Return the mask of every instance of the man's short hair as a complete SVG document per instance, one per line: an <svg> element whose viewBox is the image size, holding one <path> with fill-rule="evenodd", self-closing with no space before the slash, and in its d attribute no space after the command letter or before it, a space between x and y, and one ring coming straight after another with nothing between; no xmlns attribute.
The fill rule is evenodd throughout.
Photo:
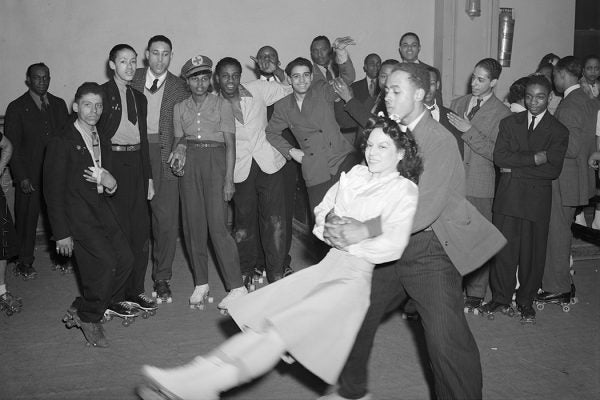
<svg viewBox="0 0 600 400"><path fill-rule="evenodd" d="M440 71L436 68L432 66L427 66L427 68L428 72L432 72L435 74L436 78L436 82L441 82L441 75Z"/></svg>
<svg viewBox="0 0 600 400"><path fill-rule="evenodd" d="M169 45L169 47L171 50L173 49L171 40L165 36L163 35L156 35L152 37L151 37L148 42L147 49L149 50L152 44L156 42L163 42Z"/></svg>
<svg viewBox="0 0 600 400"><path fill-rule="evenodd" d="M286 74L291 77L292 69L298 66L307 66L311 74L313 71L313 67L311 62L307 59L302 57L299 57L295 59L288 63L285 69Z"/></svg>
<svg viewBox="0 0 600 400"><path fill-rule="evenodd" d="M527 77L523 77L518 79L512 83L509 89L506 99L510 104L514 103L518 103L519 101L524 99L525 95L525 90L530 78L528 75ZM548 80L544 77L543 77L546 81Z"/></svg>
<svg viewBox="0 0 600 400"><path fill-rule="evenodd" d="M412 83L417 89L423 89L427 95L429 91L430 85L430 77L428 69L423 64L417 63L399 63L393 67L391 73L398 71L403 71L409 74L409 79Z"/></svg>
<svg viewBox="0 0 600 400"><path fill-rule="evenodd" d="M381 67L388 65L395 65L400 63L400 61L395 59L387 59L381 63Z"/></svg>
<svg viewBox="0 0 600 400"><path fill-rule="evenodd" d="M555 70L562 71L567 71L570 75L575 76L578 80L581 76L583 71L581 60L576 57L572 56L567 56L560 59L555 66Z"/></svg>
<svg viewBox="0 0 600 400"><path fill-rule="evenodd" d="M327 36L323 35L319 35L314 38L311 43L311 48L312 46L312 44L318 41L324 41L327 43L328 47L331 47L331 43Z"/></svg>
<svg viewBox="0 0 600 400"><path fill-rule="evenodd" d="M123 50L131 50L137 57L137 52L135 51L133 47L127 44L117 44L110 50L109 55L109 60L114 62L116 59L118 53Z"/></svg>
<svg viewBox="0 0 600 400"><path fill-rule="evenodd" d="M560 58L559 56L553 53L549 53L544 56L543 56L538 65L538 66L537 70L539 70L546 65L549 64L553 66L553 61L555 60L559 60Z"/></svg>
<svg viewBox="0 0 600 400"><path fill-rule="evenodd" d="M215 75L219 75L222 68L227 65L233 65L237 67L241 75L242 71L242 67L240 62L236 59L232 57L224 57L216 64L215 69Z"/></svg>
<svg viewBox="0 0 600 400"><path fill-rule="evenodd" d="M538 85L544 87L546 90L548 94L553 91L552 90L552 85L545 76L541 75L532 75L528 77L527 76L526 87L528 87L534 85ZM520 79L524 79L526 78L522 78Z"/></svg>
<svg viewBox="0 0 600 400"><path fill-rule="evenodd" d="M416 38L418 44L420 47L420 39L418 35L416 33L412 32L405 32L401 37L399 41L400 44L404 38L408 36L412 36Z"/></svg>
<svg viewBox="0 0 600 400"><path fill-rule="evenodd" d="M33 69L36 68L44 68L48 70L49 72L49 69L47 65L42 62L38 62L31 65L27 68L26 75L28 77L30 77Z"/></svg>
<svg viewBox="0 0 600 400"><path fill-rule="evenodd" d="M496 59L490 58L486 58L481 60L477 63L475 67L480 67L486 70L488 73L490 80L499 79L500 75L502 71L502 67L500 63Z"/></svg>
<svg viewBox="0 0 600 400"><path fill-rule="evenodd" d="M364 59L363 65L364 64L366 64L369 58L374 57L376 57L380 59L381 61L381 57L377 54L375 53L371 53L367 55Z"/></svg>
<svg viewBox="0 0 600 400"><path fill-rule="evenodd" d="M600 62L600 56L596 54L591 54L589 55L588 55L583 59L582 66L584 68L588 61L592 60L596 60Z"/></svg>
<svg viewBox="0 0 600 400"><path fill-rule="evenodd" d="M105 96L103 88L99 84L95 82L85 82L79 86L77 90L75 95L74 102L78 102L84 95L88 94L92 94L99 95L104 102L104 96Z"/></svg>

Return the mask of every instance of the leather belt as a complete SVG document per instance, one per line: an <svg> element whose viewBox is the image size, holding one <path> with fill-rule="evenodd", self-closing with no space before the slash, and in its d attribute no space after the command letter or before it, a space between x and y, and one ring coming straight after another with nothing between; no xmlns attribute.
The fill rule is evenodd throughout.
<svg viewBox="0 0 600 400"><path fill-rule="evenodd" d="M139 151L141 148L141 144L137 144L133 145L111 145L112 151L121 152L126 152Z"/></svg>
<svg viewBox="0 0 600 400"><path fill-rule="evenodd" d="M216 148L225 147L225 144L220 142L207 142L193 141L187 140L187 145L188 147L201 148Z"/></svg>

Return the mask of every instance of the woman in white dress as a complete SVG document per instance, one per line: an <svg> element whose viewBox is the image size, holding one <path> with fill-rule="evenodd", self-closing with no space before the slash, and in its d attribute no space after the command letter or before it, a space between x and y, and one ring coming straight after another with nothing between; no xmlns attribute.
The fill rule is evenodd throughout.
<svg viewBox="0 0 600 400"><path fill-rule="evenodd" d="M219 399L219 393L249 381L270 371L283 356L285 360L295 360L329 384L335 383L350 351L369 305L372 272L375 265L396 260L401 256L409 240L418 194L416 183L423 166L412 134L402 132L394 121L379 117L365 133L365 158L368 166L358 165L341 177L315 209L315 226L313 233L321 240L328 241L323 235L329 224L343 224L351 218L362 221L381 217L383 231L380 235L342 249L332 248L321 262L251 293L230 305L229 313L242 330L209 354L197 357L187 365L171 369L144 366L142 372L151 384L140 388L139 393L143 399Z"/></svg>

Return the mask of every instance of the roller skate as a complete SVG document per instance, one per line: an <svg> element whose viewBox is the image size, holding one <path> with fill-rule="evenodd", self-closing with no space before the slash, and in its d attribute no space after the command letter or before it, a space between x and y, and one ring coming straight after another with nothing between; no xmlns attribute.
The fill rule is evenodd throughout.
<svg viewBox="0 0 600 400"><path fill-rule="evenodd" d="M243 283L246 288L248 292L252 292L256 290L256 286L254 282L254 278L253 274L247 275L243 274L242 277Z"/></svg>
<svg viewBox="0 0 600 400"><path fill-rule="evenodd" d="M222 315L227 315L227 311L229 306L231 302L247 294L248 292L245 286L240 286L242 287L235 288L230 291L225 298L223 298L221 302L217 305L217 307Z"/></svg>
<svg viewBox="0 0 600 400"><path fill-rule="evenodd" d="M294 273L295 272L293 268L290 266L288 265L284 267L283 276L284 278Z"/></svg>
<svg viewBox="0 0 600 400"><path fill-rule="evenodd" d="M137 394L144 400L215 400L219 399L219 390L215 387L220 381L219 373L228 372L235 367L224 361L216 362L212 362L203 357L197 357L186 365L169 369L162 369L146 365L142 367L142 373L149 384L138 387Z"/></svg>
<svg viewBox="0 0 600 400"><path fill-rule="evenodd" d="M29 280L34 279L37 277L37 272L31 263L27 263L17 262L14 268L14 272L15 276L22 276L22 279L25 281Z"/></svg>
<svg viewBox="0 0 600 400"><path fill-rule="evenodd" d="M54 262L51 266L51 270L57 272L59 272L64 275L69 274L73 274L74 271L70 259L63 264L58 263L60 262Z"/></svg>
<svg viewBox="0 0 600 400"><path fill-rule="evenodd" d="M209 288L208 284L203 284L205 285L200 285L195 287L193 294L189 297L189 304L191 309L195 309L204 310L206 303L213 303L213 298L209 296Z"/></svg>
<svg viewBox="0 0 600 400"><path fill-rule="evenodd" d="M509 305L496 302L497 301L491 301L484 304L478 308L479 313L483 316L487 317L490 321L495 319L495 314L499 312L510 317L514 316L515 312L514 308Z"/></svg>
<svg viewBox="0 0 600 400"><path fill-rule="evenodd" d="M84 322L80 320L77 314L77 310L73 307L70 307L62 319L63 322L68 329L75 327L81 329L87 342L86 343L87 346L105 348L109 346L108 342L104 334L104 330L101 323L95 322L97 323Z"/></svg>
<svg viewBox="0 0 600 400"><path fill-rule="evenodd" d="M156 298L156 303L159 305L163 303L172 303L172 295L168 280L157 280L154 285L154 290L152 293L152 297Z"/></svg>
<svg viewBox="0 0 600 400"><path fill-rule="evenodd" d="M260 267L255 267L252 276L252 280L255 287L255 288L259 286L259 285L263 285L267 276L266 270L265 270L264 266L258 266Z"/></svg>
<svg viewBox="0 0 600 400"><path fill-rule="evenodd" d="M110 304L104 313L104 315L101 321L103 323L107 322L112 320L115 316L122 319L122 325L127 327L135 321L135 317L137 317L142 313L130 304L130 302L122 301L123 302L114 303Z"/></svg>
<svg viewBox="0 0 600 400"><path fill-rule="evenodd" d="M482 306L483 302L483 298L479 297L471 296L466 296L464 303L464 312L465 314L472 313L475 315L479 315L479 308Z"/></svg>
<svg viewBox="0 0 600 400"><path fill-rule="evenodd" d="M401 318L404 320L413 321L417 322L420 318L420 316L416 308L416 304L412 298L409 298L404 304L402 308Z"/></svg>
<svg viewBox="0 0 600 400"><path fill-rule="evenodd" d="M561 293L554 293L543 291L537 294L535 301L536 307L540 311L544 309L546 304L556 304L561 306L563 312L570 312L570 305L576 303L577 299L574 295L574 287L573 285L571 292Z"/></svg>
<svg viewBox="0 0 600 400"><path fill-rule="evenodd" d="M157 308L157 302L150 298L144 293L141 293L125 302L135 309L139 310L140 314L144 320L151 316L155 316Z"/></svg>
<svg viewBox="0 0 600 400"><path fill-rule="evenodd" d="M14 296L8 291L1 295L0 296L0 312L5 310L6 315L9 316L13 315L15 313L20 313L22 306L22 299L18 297Z"/></svg>
<svg viewBox="0 0 600 400"><path fill-rule="evenodd" d="M523 305L517 304L517 310L521 317L520 322L520 323L524 325L527 324L535 324L536 322L536 313L534 309L531 304L525 305Z"/></svg>

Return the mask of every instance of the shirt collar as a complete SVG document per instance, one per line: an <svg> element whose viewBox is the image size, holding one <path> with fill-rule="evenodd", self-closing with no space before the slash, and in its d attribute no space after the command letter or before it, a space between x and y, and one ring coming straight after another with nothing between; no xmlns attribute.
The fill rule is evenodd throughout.
<svg viewBox="0 0 600 400"><path fill-rule="evenodd" d="M250 91L249 91L241 84L240 83L239 88L240 97L253 97Z"/></svg>
<svg viewBox="0 0 600 400"><path fill-rule="evenodd" d="M473 100L475 103L476 104L477 99L481 99L482 101L480 105L481 106L493 95L493 91L488 94L488 95L481 97L473 96L472 102Z"/></svg>
<svg viewBox="0 0 600 400"><path fill-rule="evenodd" d="M424 104L427 109L431 111L432 110L437 109L435 108L439 108L437 104L437 102L435 98L433 104L429 106Z"/></svg>
<svg viewBox="0 0 600 400"><path fill-rule="evenodd" d="M29 90L29 93L35 103L39 109L41 109L42 103L42 101L41 96L40 96L32 91L33 90ZM48 102L48 98L46 93L46 102Z"/></svg>
<svg viewBox="0 0 600 400"><path fill-rule="evenodd" d="M536 126L543 117L547 111L547 109L541 113L535 116L536 120ZM528 119L528 123L530 123L533 116L530 111L527 112Z"/></svg>
<svg viewBox="0 0 600 400"><path fill-rule="evenodd" d="M421 114L410 123L407 125L400 125L402 126L400 127L405 129L402 131L406 131L406 129L410 129L408 130L413 131L417 124L418 124L425 114L425 112L428 110L424 110Z"/></svg>
<svg viewBox="0 0 600 400"><path fill-rule="evenodd" d="M573 91L579 88L580 88L580 84L576 84L571 86L564 91L563 98L565 98Z"/></svg>
<svg viewBox="0 0 600 400"><path fill-rule="evenodd" d="M160 77L156 77L152 72L150 68L148 68L146 74L146 81L145 85L148 89L152 86L155 79L158 79L157 87L159 88L163 83L165 80L168 73L168 71L166 71Z"/></svg>

